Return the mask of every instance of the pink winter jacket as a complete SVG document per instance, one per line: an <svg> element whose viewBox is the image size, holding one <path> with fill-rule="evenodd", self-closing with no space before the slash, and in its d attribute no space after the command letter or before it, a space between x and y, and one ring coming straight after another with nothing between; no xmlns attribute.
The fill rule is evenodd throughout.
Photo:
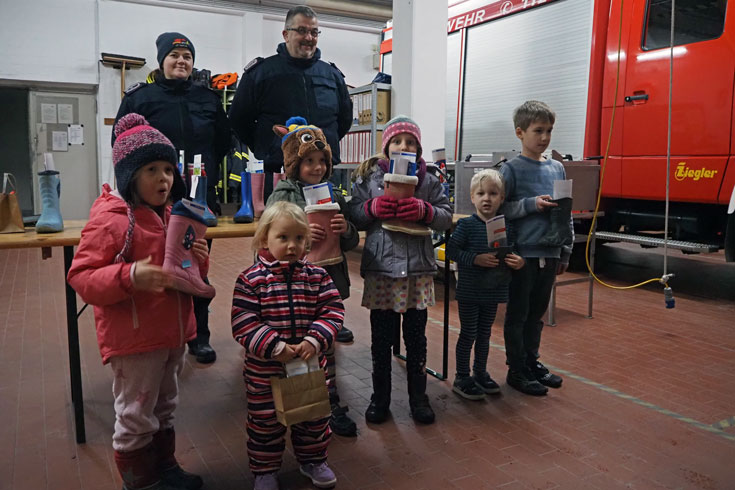
<svg viewBox="0 0 735 490"><path fill-rule="evenodd" d="M115 256L122 250L128 225L126 204L116 191L110 193L107 185L90 210L90 220L84 228L67 280L85 302L94 306L94 311L98 343L104 364L113 356L125 355L181 346L196 336L196 326L191 295L168 289L160 293L133 290L130 273L133 262L144 259L150 255L152 264L163 265L166 237L166 226L169 220L171 208L166 209L164 222L156 212L147 206L140 206L134 209L135 223L132 246L127 258L129 262L115 263ZM208 266L207 262L200 267L203 277Z"/></svg>

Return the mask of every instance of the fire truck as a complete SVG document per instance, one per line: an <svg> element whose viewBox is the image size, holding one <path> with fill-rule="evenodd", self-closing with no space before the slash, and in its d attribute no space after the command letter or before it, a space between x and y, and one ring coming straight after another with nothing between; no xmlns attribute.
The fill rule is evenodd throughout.
<svg viewBox="0 0 735 490"><path fill-rule="evenodd" d="M601 167L602 218L597 229L635 235L657 235L664 229L667 187L669 198L669 238L725 248L727 260L735 260L735 127L733 120L735 101L735 0L675 0L673 43L671 48L672 0L456 0L449 3L447 66L448 87L445 143L449 157L460 161L466 154L518 149L511 122L512 109L527 99L545 100L558 114L550 147L576 160L595 159ZM385 42L381 46L384 71L390 71L390 44Z"/></svg>

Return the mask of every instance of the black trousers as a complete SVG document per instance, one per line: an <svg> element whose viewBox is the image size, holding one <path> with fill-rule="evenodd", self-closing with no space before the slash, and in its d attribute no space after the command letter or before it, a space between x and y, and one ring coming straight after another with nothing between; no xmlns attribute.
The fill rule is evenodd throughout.
<svg viewBox="0 0 735 490"><path fill-rule="evenodd" d="M539 351L543 322L542 318L547 309L551 293L555 280L559 259L549 258L544 259L544 267L540 267L540 258L527 258L525 266L519 270L514 272L511 282L504 326L504 333L506 353L506 362L512 370L520 370L529 362L533 362L539 358Z"/></svg>
<svg viewBox="0 0 735 490"><path fill-rule="evenodd" d="M210 339L210 332L208 322L209 306L213 298L206 298L193 296L193 306L197 329L197 338L188 343L189 347L194 347L197 345L208 344ZM212 241L210 238L207 242L209 250L211 253ZM210 284L207 277L203 279L205 283Z"/></svg>
<svg viewBox="0 0 735 490"><path fill-rule="evenodd" d="M391 373L391 357L393 341L395 334L401 326L401 314L392 310L374 310L370 312L371 326L371 349L373 368L373 374L379 375ZM406 352L406 366L408 375L425 373L427 346L425 332L428 315L427 310L408 309L403 315L403 335Z"/></svg>

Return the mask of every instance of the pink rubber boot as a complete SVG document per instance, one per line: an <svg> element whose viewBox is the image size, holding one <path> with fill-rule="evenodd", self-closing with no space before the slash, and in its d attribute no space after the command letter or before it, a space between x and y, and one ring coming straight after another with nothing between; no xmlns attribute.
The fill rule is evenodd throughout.
<svg viewBox="0 0 735 490"><path fill-rule="evenodd" d="M384 176L384 184L385 186L384 195L393 197L397 200L413 197L418 180L418 176L411 176L398 174L386 173ZM409 222L397 219L382 221L382 227L387 230L400 232L415 235L431 235L431 229L427 226L414 222Z"/></svg>
<svg viewBox="0 0 735 490"><path fill-rule="evenodd" d="M322 240L316 242L312 242L312 247L307 255L306 259L313 264L321 266L336 264L343 261L340 245L340 236L331 230L331 219L340 212L339 203L326 203L306 206L305 211L310 224L314 223L320 225L325 229L326 237Z"/></svg>
<svg viewBox="0 0 735 490"><path fill-rule="evenodd" d="M252 196L253 212L255 218L259 218L262 214L265 208L264 197L264 193L265 173L251 173L250 175Z"/></svg>
<svg viewBox="0 0 735 490"><path fill-rule="evenodd" d="M174 204L167 229L165 254L163 268L167 272L175 279L172 288L192 295L207 298L213 298L216 292L214 287L205 283L201 276L198 262L191 250L195 239L204 237L207 227L203 217L188 209L182 200ZM191 206L200 207L197 203L192 203Z"/></svg>

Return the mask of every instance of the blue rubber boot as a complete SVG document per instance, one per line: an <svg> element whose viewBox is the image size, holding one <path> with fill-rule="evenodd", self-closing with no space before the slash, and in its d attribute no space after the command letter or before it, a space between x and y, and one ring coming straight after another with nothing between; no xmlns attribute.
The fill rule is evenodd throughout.
<svg viewBox="0 0 735 490"><path fill-rule="evenodd" d="M201 204L205 209L204 218L208 227L216 227L218 222L216 217L209 208L207 202L207 177L203 175L199 177L195 195L194 202Z"/></svg>
<svg viewBox="0 0 735 490"><path fill-rule="evenodd" d="M239 223L249 223L253 222L254 217L252 201L250 172L241 172L241 191L242 205L233 218L234 222Z"/></svg>
<svg viewBox="0 0 735 490"><path fill-rule="evenodd" d="M37 233L53 233L63 231L64 227L59 205L60 191L60 185L59 172L54 170L38 172L39 178L40 191L42 199L42 213L35 227Z"/></svg>

